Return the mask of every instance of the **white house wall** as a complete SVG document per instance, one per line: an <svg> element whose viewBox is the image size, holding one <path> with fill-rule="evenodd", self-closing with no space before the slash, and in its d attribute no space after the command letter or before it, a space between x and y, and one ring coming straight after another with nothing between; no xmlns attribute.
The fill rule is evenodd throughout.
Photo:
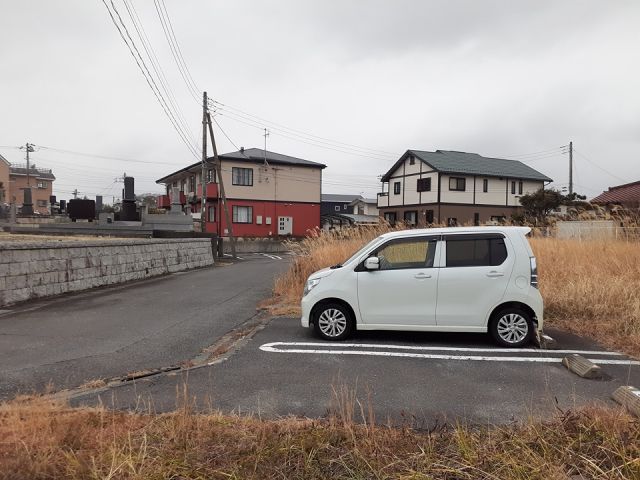
<svg viewBox="0 0 640 480"><path fill-rule="evenodd" d="M474 189L473 182L473 176L453 175L443 174L441 177L441 192L440 201L443 203L450 203L473 204L474 197L473 193ZM453 191L449 190L450 177L461 178L465 178L466 180L465 191Z"/></svg>

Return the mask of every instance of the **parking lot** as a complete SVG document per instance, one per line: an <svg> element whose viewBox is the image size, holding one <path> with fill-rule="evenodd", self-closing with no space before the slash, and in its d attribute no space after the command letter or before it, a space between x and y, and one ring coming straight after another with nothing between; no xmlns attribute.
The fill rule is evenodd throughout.
<svg viewBox="0 0 640 480"><path fill-rule="evenodd" d="M359 332L348 343L330 343L319 341L294 318L276 318L226 360L184 371L161 374L105 390L82 393L74 397L73 404L93 404L99 401L115 408L153 408L158 411L172 410L180 400L175 392L188 388L188 398L200 408L264 416L269 418L291 415L321 417L336 406L336 396L353 395L356 417L372 408L377 421L429 426L438 422L464 419L474 423L506 423L533 415L548 416L554 412L596 402L611 402L610 395L619 385L640 384L640 363L617 352L607 351L592 342L576 336L549 330L559 343L559 350L507 349L496 347L486 335L382 332ZM568 371L559 361L569 353L579 353L601 365L605 376L598 380L583 379Z"/></svg>

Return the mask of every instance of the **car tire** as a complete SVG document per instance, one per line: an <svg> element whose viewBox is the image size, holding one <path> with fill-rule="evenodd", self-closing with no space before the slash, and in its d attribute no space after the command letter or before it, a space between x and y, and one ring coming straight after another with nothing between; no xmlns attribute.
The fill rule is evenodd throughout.
<svg viewBox="0 0 640 480"><path fill-rule="evenodd" d="M314 315L314 330L317 336L325 340L332 341L340 341L349 337L354 331L355 323L351 311L343 305L339 303L325 303L316 308Z"/></svg>
<svg viewBox="0 0 640 480"><path fill-rule="evenodd" d="M530 343L534 332L533 321L530 315L525 311L516 307L508 307L497 312L493 315L489 325L489 331L494 340L501 346L506 347L516 348L524 346Z"/></svg>

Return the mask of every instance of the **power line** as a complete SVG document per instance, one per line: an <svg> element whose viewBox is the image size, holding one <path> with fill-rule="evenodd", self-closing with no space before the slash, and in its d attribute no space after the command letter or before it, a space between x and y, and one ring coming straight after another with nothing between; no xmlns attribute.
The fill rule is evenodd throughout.
<svg viewBox="0 0 640 480"><path fill-rule="evenodd" d="M172 37L171 33L174 33L171 24L166 8L163 10L159 0L154 0L154 5L162 27L164 35L169 45L171 53L178 68L179 72L185 83L189 92L196 102L200 103L198 96L199 89L189 81L189 77L193 81L185 62L183 67L184 58L181 56L181 52L175 36Z"/></svg>
<svg viewBox="0 0 640 480"><path fill-rule="evenodd" d="M320 148L323 148L351 155L377 160L390 161L389 157L385 158L372 156L373 155L365 155L365 154L333 147L317 143L300 138L288 135L278 131L274 131L276 128L271 127L270 133L286 138ZM229 112L219 112L218 115L228 118L240 123L250 126L259 130L263 130L263 127L258 124L243 120L230 115Z"/></svg>
<svg viewBox="0 0 640 480"><path fill-rule="evenodd" d="M133 48L127 40L123 31L120 27L106 1L107 0L101 0L107 10L111 19L119 34L122 40L125 44L145 79L149 87L160 104L165 114L182 140L193 155L198 158L197 152L185 136L184 132L182 132L177 124L175 119L172 114L168 111L168 107L160 91L156 91L158 85L154 88L155 82L152 77L148 79L146 72L150 74L148 69L142 58L138 59L133 49L140 54L129 34L123 21L112 0L111 4L123 27L133 44Z"/></svg>
<svg viewBox="0 0 640 480"><path fill-rule="evenodd" d="M585 160L590 164L596 168L607 174L611 177L623 182L627 183L629 179L624 179L613 174L607 170L599 166L597 163L593 162L587 157L582 153L576 149L574 146L573 151L577 153Z"/></svg>
<svg viewBox="0 0 640 480"><path fill-rule="evenodd" d="M167 78L144 28L143 24L135 9L133 3L128 0L122 0L125 6L132 23L133 24L147 56L170 103L175 110L183 130L187 133L190 133L188 126L182 111L171 88L170 84Z"/></svg>
<svg viewBox="0 0 640 480"><path fill-rule="evenodd" d="M262 118L228 106L216 101L210 102L216 112L220 111L219 115L225 115L238 121L243 120L252 124L250 126L263 129L265 125L269 127L270 131L280 131L282 136L288 135L291 137L296 137L313 143L332 147L341 151L355 152L363 156L372 158L375 157L382 159L396 158L398 154L359 146L329 139L328 138L303 132Z"/></svg>

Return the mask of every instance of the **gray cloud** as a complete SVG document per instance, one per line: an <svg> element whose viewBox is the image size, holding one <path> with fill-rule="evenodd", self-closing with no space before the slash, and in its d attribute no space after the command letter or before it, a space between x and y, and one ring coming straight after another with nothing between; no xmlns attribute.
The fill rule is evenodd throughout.
<svg viewBox="0 0 640 480"><path fill-rule="evenodd" d="M611 173L604 173L582 157L575 156L579 189L590 195L618 182L640 180L640 92L637 87L640 83L640 3L631 1L604 2L594 1L355 1L330 2L270 1L201 1L181 2L165 0L182 50L198 86L220 101L293 128L336 140L400 155L406 148L467 150L487 155L516 155L554 148L573 140L579 153ZM33 1L4 3L0 24L5 46L0 51L0 145L18 145L27 141L76 151L131 158L159 164L128 163L39 150L33 156L40 165L54 168L62 197L76 186L83 192L117 194L120 187L112 180L124 171L137 177L139 190L154 190L156 178L195 160L173 130L118 35L101 1ZM378 188L375 178L390 166L394 156L369 158L325 149L278 135L275 129L269 139L269 149L327 163L325 191L373 193ZM198 139L201 112L178 74L151 1L133 0L188 123L189 135ZM236 145L262 146L261 131L222 114L218 119ZM567 182L567 158L560 155L533 159L531 164L562 184ZM0 152L11 161L22 161L20 151L3 148ZM224 136L218 134L221 151L234 149ZM117 1L122 15L127 10Z"/></svg>

